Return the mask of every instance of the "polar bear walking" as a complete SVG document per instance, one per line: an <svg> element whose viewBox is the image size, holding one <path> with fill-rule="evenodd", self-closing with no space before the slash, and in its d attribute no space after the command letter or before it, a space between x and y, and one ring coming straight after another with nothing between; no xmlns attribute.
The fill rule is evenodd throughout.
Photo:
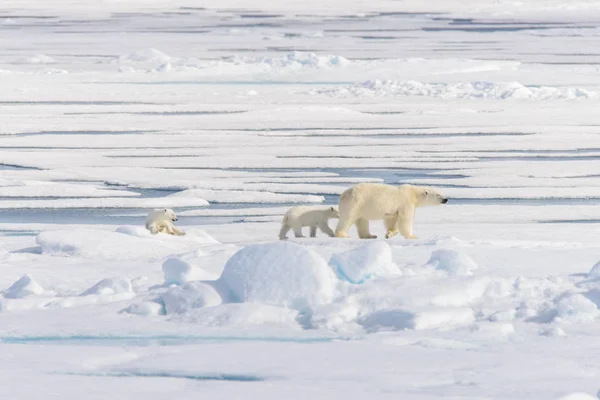
<svg viewBox="0 0 600 400"><path fill-rule="evenodd" d="M146 222L146 227L152 234L161 233L165 233L173 235L182 236L186 233L178 229L174 226L173 222L177 221L178 219L175 213L172 209L163 208L161 209L155 209L150 212L147 217Z"/></svg>
<svg viewBox="0 0 600 400"><path fill-rule="evenodd" d="M282 240L286 239L286 236L289 230L293 229L296 238L303 237L302 230L303 227L310 226L310 237L316 237L317 227L324 233L333 238L334 232L328 227L328 219L340 217L338 211L335 207L311 206L296 206L287 211L283 219L279 237Z"/></svg>
<svg viewBox="0 0 600 400"><path fill-rule="evenodd" d="M410 185L395 186L375 183L362 183L344 191L340 197L339 208L340 215L335 235L342 238L348 237L347 231L355 223L360 238L364 239L377 238L369 232L369 220L383 220L387 231L386 238L391 238L399 233L407 239L417 239L413 234L413 221L416 207L433 206L447 203L448 199L434 189Z"/></svg>

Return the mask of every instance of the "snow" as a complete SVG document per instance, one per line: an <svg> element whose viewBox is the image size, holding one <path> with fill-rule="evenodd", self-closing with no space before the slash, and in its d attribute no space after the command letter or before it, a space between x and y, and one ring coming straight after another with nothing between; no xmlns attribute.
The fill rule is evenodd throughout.
<svg viewBox="0 0 600 400"><path fill-rule="evenodd" d="M599 190L600 145L598 120L599 2L588 0L467 1L293 0L282 2L226 0L200 7L195 0L149 0L94 2L79 0L25 1L2 1L0 58L0 368L3 399L94 398L197 398L199 393L216 398L321 398L335 400L374 399L553 399L598 398L600 371L595 360L600 349ZM336 205L343 190L361 181L438 187L451 201L443 207L417 209L413 228L419 239L385 238L384 223L371 220L370 230L380 238L372 241L323 237L276 241L282 215L295 204ZM174 208L185 236L152 235L143 225L151 208Z"/></svg>
<svg viewBox="0 0 600 400"><path fill-rule="evenodd" d="M433 252L429 261L428 264L437 270L446 272L450 276L472 276L474 270L478 269L478 266L467 254L449 249L440 249Z"/></svg>
<svg viewBox="0 0 600 400"><path fill-rule="evenodd" d="M153 235L143 227L132 227L126 226L118 228L115 232L96 229L51 230L40 233L36 238L36 242L40 247L40 252L47 255L68 257L73 256L90 259L117 260L123 261L140 259L153 260L159 260L175 253L185 253L197 250L199 246L214 244L215 240L202 231L188 231L184 237L175 237L161 233Z"/></svg>
<svg viewBox="0 0 600 400"><path fill-rule="evenodd" d="M162 267L164 275L164 280L165 284L173 284L180 285L191 281L204 280L212 278L212 274L201 268L193 265L178 257L170 257L163 263Z"/></svg>
<svg viewBox="0 0 600 400"><path fill-rule="evenodd" d="M240 250L226 262L220 281L230 290L233 301L244 302L256 302L272 305L287 307L302 311L310 310L319 305L331 302L335 294L336 288L336 280L333 273L325 261L317 254L311 250L297 244L289 242L279 242L275 243L251 245Z"/></svg>

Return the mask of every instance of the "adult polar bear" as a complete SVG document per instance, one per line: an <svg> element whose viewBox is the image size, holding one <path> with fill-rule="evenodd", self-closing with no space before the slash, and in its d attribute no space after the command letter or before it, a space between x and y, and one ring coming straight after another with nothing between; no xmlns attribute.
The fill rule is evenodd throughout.
<svg viewBox="0 0 600 400"><path fill-rule="evenodd" d="M413 221L416 207L433 206L447 203L448 199L434 189L410 185L393 186L384 184L372 183L362 183L344 191L340 197L339 206L339 220L335 233L336 237L348 237L347 232L352 225L356 224L359 237L364 239L377 238L369 232L369 220L384 220L387 232L385 238L390 238L399 233L407 239L416 239L412 231Z"/></svg>

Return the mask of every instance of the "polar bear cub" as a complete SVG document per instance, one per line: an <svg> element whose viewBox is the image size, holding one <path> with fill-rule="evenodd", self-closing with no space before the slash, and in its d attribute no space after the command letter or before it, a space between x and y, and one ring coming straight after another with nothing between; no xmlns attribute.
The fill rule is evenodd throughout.
<svg viewBox="0 0 600 400"><path fill-rule="evenodd" d="M289 230L293 229L296 238L303 237L302 228L308 226L310 227L310 237L316 237L317 227L324 233L333 238L334 232L328 227L328 220L332 218L339 218L339 214L336 207L310 206L296 206L288 210L284 216L281 229L278 237L282 240L287 238L286 236Z"/></svg>
<svg viewBox="0 0 600 400"><path fill-rule="evenodd" d="M148 215L146 221L146 228L153 234L159 233L163 233L181 236L186 234L174 226L173 222L177 221L178 219L175 213L172 209L163 208L151 210Z"/></svg>
<svg viewBox="0 0 600 400"><path fill-rule="evenodd" d="M339 208L340 215L335 234L338 237L348 237L347 231L355 223L360 238L367 239L377 237L369 232L369 220L384 220L386 231L386 238L391 238L399 233L407 239L417 239L413 234L413 221L416 207L433 206L447 203L448 199L436 190L428 188L410 185L395 186L376 183L362 183L344 191L340 197Z"/></svg>

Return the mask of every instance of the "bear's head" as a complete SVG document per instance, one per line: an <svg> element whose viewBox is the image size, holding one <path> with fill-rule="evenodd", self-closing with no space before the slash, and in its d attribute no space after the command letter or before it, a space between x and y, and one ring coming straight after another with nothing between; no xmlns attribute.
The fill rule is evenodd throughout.
<svg viewBox="0 0 600 400"><path fill-rule="evenodd" d="M338 218L339 220L339 212L337 208L333 206L329 207L327 211L328 211L328 218Z"/></svg>
<svg viewBox="0 0 600 400"><path fill-rule="evenodd" d="M178 219L175 213L172 209L169 209L165 208L164 210L163 208L164 215L173 222L178 220Z"/></svg>
<svg viewBox="0 0 600 400"><path fill-rule="evenodd" d="M433 189L429 188L421 188L419 195L419 206L423 207L424 206L434 206L447 203L449 199L443 195L439 192Z"/></svg>
<svg viewBox="0 0 600 400"><path fill-rule="evenodd" d="M156 209L150 214L153 214L156 219L160 220L177 221L178 219L175 213L172 209L164 208L160 209Z"/></svg>

